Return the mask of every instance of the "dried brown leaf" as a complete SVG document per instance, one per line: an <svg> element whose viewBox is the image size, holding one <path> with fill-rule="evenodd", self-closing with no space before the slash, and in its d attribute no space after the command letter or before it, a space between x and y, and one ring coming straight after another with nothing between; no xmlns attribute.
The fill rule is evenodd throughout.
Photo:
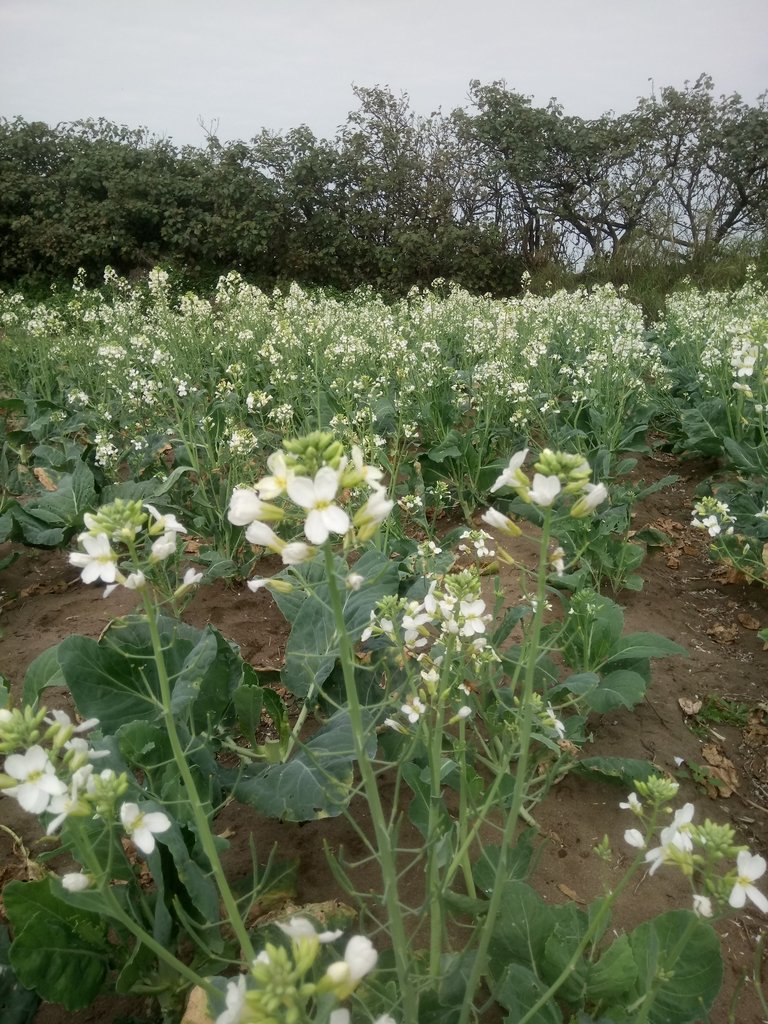
<svg viewBox="0 0 768 1024"><path fill-rule="evenodd" d="M692 700L682 697L677 699L679 705L686 716L694 716L701 710L702 702L700 699Z"/></svg>

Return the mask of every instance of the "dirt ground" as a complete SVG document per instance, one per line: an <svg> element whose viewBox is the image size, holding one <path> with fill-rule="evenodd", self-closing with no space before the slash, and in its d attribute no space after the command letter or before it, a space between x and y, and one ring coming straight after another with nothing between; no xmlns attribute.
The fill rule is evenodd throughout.
<svg viewBox="0 0 768 1024"><path fill-rule="evenodd" d="M625 607L627 631L653 631L682 643L690 655L657 661L647 699L635 710L593 717L593 739L584 753L647 759L681 780L680 802L693 800L698 820L706 816L732 823L752 851L768 855L768 657L756 632L768 625L768 591L728 581L722 569L709 560L701 532L689 528L691 494L714 467L697 463L679 465L660 454L641 465L646 484L673 471L681 475L677 483L649 498L637 511L635 527L653 523L673 538L675 546L651 552L640 570L646 582L641 593L622 592L617 599ZM27 665L40 653L72 633L98 636L111 618L133 609L136 597L123 590L104 600L99 587L85 587L62 553L28 550L0 576L0 668L18 695ZM551 902L590 902L620 874L625 860L623 830L631 825L617 803L627 795L622 788L569 775L536 811L544 845L532 884ZM334 848L342 842L353 857L356 838L342 819L297 825L267 822L240 805L227 807L219 822L230 836L229 866L234 874L250 866L249 836L254 833L260 852L277 842L283 854L299 858L297 905L338 898L340 894L323 854L324 837ZM202 588L184 616L198 627L210 621L241 646L244 657L257 667L280 667L286 626L268 594L218 584ZM752 969L755 943L767 920L753 909L719 927L726 964L723 992L708 1019L709 1024L760 1024L763 1018L751 984L739 982ZM616 911L613 928L629 928L657 913L690 905L690 889L672 868L644 877ZM41 1005L34 1024L108 1024L142 1010L135 1001L102 1000L83 1012L67 1013L59 1007ZM738 726L710 718L693 732L692 703L710 697L737 701L749 709L747 721ZM0 797L0 823L9 826L30 849L37 837L33 819L19 811L15 802ZM17 842L0 830L0 882L23 875L23 860ZM615 863L606 867L591 851L606 833L611 838Z"/></svg>

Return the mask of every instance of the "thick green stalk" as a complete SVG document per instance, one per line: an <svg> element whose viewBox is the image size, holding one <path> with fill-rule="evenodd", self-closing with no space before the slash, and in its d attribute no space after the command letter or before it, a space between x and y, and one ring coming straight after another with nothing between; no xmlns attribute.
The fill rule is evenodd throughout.
<svg viewBox="0 0 768 1024"><path fill-rule="evenodd" d="M427 876L427 904L429 908L430 940L429 965L429 976L435 982L439 977L443 935L442 888L438 858L440 815L442 807L441 766L444 711L442 696L438 691L437 704L429 745L430 797L428 815Z"/></svg>
<svg viewBox="0 0 768 1024"><path fill-rule="evenodd" d="M477 950L467 984L466 994L458 1024L467 1024L474 1005L474 995L487 968L487 954L491 938L500 909L503 888L506 881L509 850L512 845L518 820L521 815L525 793L533 713L532 702L536 667L545 601L549 543L552 513L549 507L545 513L539 551L536 604L527 649L527 656L522 695L520 699L519 740L520 748L518 757L512 803L506 819L499 854L497 872L485 919L481 929Z"/></svg>
<svg viewBox="0 0 768 1024"><path fill-rule="evenodd" d="M144 591L143 596L145 610L149 627L160 687L164 723L168 733L172 752L186 791L201 844L209 862L231 926L240 945L244 958L249 961L255 959L255 953L235 899L225 876L206 813L203 809L194 780L182 747L171 708L171 690L156 618L156 610L149 595Z"/></svg>
<svg viewBox="0 0 768 1024"><path fill-rule="evenodd" d="M418 1012L418 999L411 977L408 946L398 892L396 859L391 845L391 834L388 828L379 793L375 773L365 748L365 727L355 679L354 653L344 620L342 600L336 581L333 553L330 544L324 544L325 564L331 606L338 635L342 668L355 752L375 833L377 852L382 876L384 904L389 918L389 927L404 1016L401 1024L417 1024Z"/></svg>

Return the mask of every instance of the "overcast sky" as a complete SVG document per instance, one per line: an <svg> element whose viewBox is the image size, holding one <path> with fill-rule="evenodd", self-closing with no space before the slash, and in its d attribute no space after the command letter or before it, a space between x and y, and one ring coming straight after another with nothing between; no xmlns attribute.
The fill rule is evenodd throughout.
<svg viewBox="0 0 768 1024"><path fill-rule="evenodd" d="M627 111L654 87L694 81L703 71L713 76L717 93L739 92L750 103L768 87L768 0L416 0L0 0L0 115L54 123L99 116L134 127L142 125L181 144L203 144L205 136L199 122L215 127L221 140L252 138L262 127L282 132L305 122L319 136L331 137L356 103L350 86L388 85L395 93L406 91L417 114L466 105L469 80L500 80L543 105L554 95L570 113L592 118L608 110Z"/></svg>

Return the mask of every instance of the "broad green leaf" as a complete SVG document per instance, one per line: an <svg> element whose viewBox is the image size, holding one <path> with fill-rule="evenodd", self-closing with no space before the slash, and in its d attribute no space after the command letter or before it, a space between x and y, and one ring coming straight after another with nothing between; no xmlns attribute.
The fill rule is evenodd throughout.
<svg viewBox="0 0 768 1024"><path fill-rule="evenodd" d="M498 1003L511 1013L504 1019L505 1024L515 1024L538 1002L548 987L530 969L518 963L512 963L505 968L498 985L493 988L493 996ZM562 1024L563 1017L554 1000L550 999L529 1019L531 1024Z"/></svg>
<svg viewBox="0 0 768 1024"><path fill-rule="evenodd" d="M555 926L545 944L544 961L542 972L550 984L562 974L588 927L588 916L573 903L568 903L554 908L556 921ZM557 998L575 1005L582 1003L589 966L581 955L575 965L571 968L557 994Z"/></svg>
<svg viewBox="0 0 768 1024"><path fill-rule="evenodd" d="M7 541L11 538L14 526L14 518L10 511L0 515L0 543Z"/></svg>
<svg viewBox="0 0 768 1024"><path fill-rule="evenodd" d="M255 685L242 685L234 693L234 705L239 727L249 742L255 746L257 742L256 738L261 726L261 715L264 704L262 687Z"/></svg>
<svg viewBox="0 0 768 1024"><path fill-rule="evenodd" d="M354 786L354 748L350 718L346 711L340 711L332 716L323 728L286 763L246 769L234 785L234 795L240 800L253 806L269 817L293 821L305 821L337 815L349 804ZM375 752L376 736L371 732L367 745L370 757Z"/></svg>
<svg viewBox="0 0 768 1024"><path fill-rule="evenodd" d="M69 637L58 646L58 657L63 676L72 693L79 711L86 717L98 717L104 733L114 733L122 726L136 720L151 722L160 720L160 687L148 625L144 617L136 615L114 620L99 642L85 637ZM172 707L176 713L190 715L197 731L207 728L210 720L218 722L229 705L234 691L242 679L243 664L236 650L211 625L202 631L174 619L159 617L158 626L166 667L172 686Z"/></svg>
<svg viewBox="0 0 768 1024"><path fill-rule="evenodd" d="M606 1005L610 1002L618 1001L635 983L637 978L637 967L627 935L621 935L608 947L596 963L591 966L588 974L586 995L589 1003Z"/></svg>
<svg viewBox="0 0 768 1024"><path fill-rule="evenodd" d="M219 920L219 900L217 887L212 878L191 857L181 830L176 822L172 822L171 828L156 836L157 844L154 852L149 859L153 879L157 880L158 873L162 872L164 883L164 897L166 901L177 897L187 912L196 920L208 924ZM163 856L162 847L168 850L171 857ZM152 810L161 808L148 804Z"/></svg>
<svg viewBox="0 0 768 1024"><path fill-rule="evenodd" d="M23 690L23 703L36 706L40 693L45 689L52 686L65 686L66 682L62 673L58 658L59 645L55 645L36 657L29 666L25 675Z"/></svg>
<svg viewBox="0 0 768 1024"><path fill-rule="evenodd" d="M8 930L5 926L0 926L0 1018L4 1024L31 1024L37 1010L40 1000L38 995L21 984L11 964L9 955L10 945Z"/></svg>
<svg viewBox="0 0 768 1024"><path fill-rule="evenodd" d="M635 672L620 669L609 673L601 678L598 686L585 692L584 698L588 706L598 713L604 713L621 706L631 709L643 700L648 685L642 676Z"/></svg>
<svg viewBox="0 0 768 1024"><path fill-rule="evenodd" d="M85 717L97 717L104 733L115 733L120 727L136 720L155 721L160 720L159 685L155 674L139 663L131 663L120 648L87 637L71 636L59 644L59 661L63 675L72 693L79 712Z"/></svg>
<svg viewBox="0 0 768 1024"><path fill-rule="evenodd" d="M33 989L48 1001L62 1003L67 1010L75 1010L88 1005L99 992L106 976L109 964L109 948L106 922L98 915L74 908L52 894L49 879L37 882L10 882L4 890L4 906L16 936L10 950L10 961L20 981L26 988Z"/></svg>
<svg viewBox="0 0 768 1024"><path fill-rule="evenodd" d="M628 937L637 968L636 999L648 992L647 1024L689 1024L706 1018L722 984L723 967L719 938L712 927L687 910L673 910L641 924Z"/></svg>
<svg viewBox="0 0 768 1024"><path fill-rule="evenodd" d="M21 532L24 542L32 546L43 547L56 547L64 543L65 531L59 526L52 526L43 519L39 518L20 506L16 505L11 509L11 513Z"/></svg>
<svg viewBox="0 0 768 1024"><path fill-rule="evenodd" d="M508 965L514 963L526 965L539 979L544 961L546 943L555 926L556 916L553 908L544 902L532 888L523 882L511 881L504 884L500 909L489 948L489 959L491 974L500 979Z"/></svg>
<svg viewBox="0 0 768 1024"><path fill-rule="evenodd" d="M602 667L603 672L615 662L625 662L643 659L666 657L675 655L688 656L687 650L677 643L658 634L643 632L639 632L624 636L619 640L611 657Z"/></svg>
<svg viewBox="0 0 768 1024"><path fill-rule="evenodd" d="M286 648L285 665L281 674L283 685L293 694L304 698L315 687L320 686L330 675L339 653L339 640L331 607L328 586L324 576L314 584L313 590L298 607ZM364 554L354 566L354 571L363 576L365 581L358 591L346 588L346 577L350 571L345 562L337 560L336 583L342 596L345 627L353 643L357 641L370 620L370 613L383 595L396 593L399 580L397 565L378 551L371 549ZM290 607L292 611L297 608L294 602Z"/></svg>
<svg viewBox="0 0 768 1024"><path fill-rule="evenodd" d="M570 769L579 774L592 776L596 775L608 780L619 782L631 789L638 780L644 781L657 773L652 764L644 760L616 757L588 757L580 760Z"/></svg>
<svg viewBox="0 0 768 1024"><path fill-rule="evenodd" d="M524 881L530 873L534 853L533 840L536 834L534 829L528 828L520 833L516 843L507 853L506 875L510 881ZM485 894L490 895L498 876L500 850L499 846L485 846L472 867L472 872L475 883Z"/></svg>

